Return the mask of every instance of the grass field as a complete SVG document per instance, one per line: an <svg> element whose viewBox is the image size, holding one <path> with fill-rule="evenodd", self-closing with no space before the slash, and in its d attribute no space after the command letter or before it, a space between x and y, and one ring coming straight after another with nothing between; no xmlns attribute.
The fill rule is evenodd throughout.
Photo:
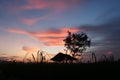
<svg viewBox="0 0 120 80"><path fill-rule="evenodd" d="M78 80L82 78L89 78L86 76L90 76L91 78L95 78L95 76L100 76L98 77L102 78L102 76L113 75L120 71L120 61L112 61L110 62L105 62L89 63L79 63L75 64L73 63L69 64L61 63L29 63L13 62L1 62L0 65L0 80L51 80L55 79L56 80L61 79L59 80L70 79L78 79Z"/></svg>

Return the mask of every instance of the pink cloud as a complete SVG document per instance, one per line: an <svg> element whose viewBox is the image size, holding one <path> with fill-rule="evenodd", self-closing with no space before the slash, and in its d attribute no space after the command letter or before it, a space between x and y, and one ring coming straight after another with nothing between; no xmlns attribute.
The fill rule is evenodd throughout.
<svg viewBox="0 0 120 80"><path fill-rule="evenodd" d="M55 29L54 28L52 29L46 30L38 32L31 32L31 34L37 37L42 37L46 36L51 37L65 37L67 33L68 29L69 30L72 32L77 32L81 30L77 28L73 28L69 29L71 28L67 28Z"/></svg>
<svg viewBox="0 0 120 80"><path fill-rule="evenodd" d="M40 17L34 18L21 18L20 20L22 23L27 25L30 26L34 24L40 20L49 19L51 15L58 13L61 11L63 11L65 9L70 7L71 6L78 4L80 1L81 0L68 0L70 1L62 0L50 0L52 1L46 0L25 0L26 2L26 4L19 6L16 7L20 9L18 10L24 10L22 11L27 10L29 10L40 9L38 10L43 9L50 9L51 11L47 13L49 14Z"/></svg>
<svg viewBox="0 0 120 80"><path fill-rule="evenodd" d="M68 35L67 34L68 29L70 32L77 32L81 30L78 28L70 28L72 29L67 28L55 29L54 28L52 29L39 31L35 32L22 30L10 29L6 31L19 34L22 34L34 37L38 40L43 42L45 44L43 45L50 46L58 46L59 45L60 46L64 44L63 42L64 38Z"/></svg>
<svg viewBox="0 0 120 80"><path fill-rule="evenodd" d="M27 4L22 6L21 8L26 9L24 10L38 9L44 9L48 8L53 9L58 9L56 10L60 9L58 10L64 9L70 6L72 6L78 4L79 1L80 3L80 0L68 0L70 1L62 0L50 0L52 1L46 0L26 0Z"/></svg>
<svg viewBox="0 0 120 80"><path fill-rule="evenodd" d="M25 18L21 18L20 20L22 23L30 26L36 23L39 19L37 18L30 18L32 19Z"/></svg>
<svg viewBox="0 0 120 80"><path fill-rule="evenodd" d="M8 32L20 34L28 34L28 32L23 30L17 29L7 29L6 31Z"/></svg>
<svg viewBox="0 0 120 80"><path fill-rule="evenodd" d="M4 1L4 10L5 8L8 12L9 10L9 13L16 14L17 13L18 14L26 10L34 10L38 9L36 10L45 9L53 10L51 12L55 13L53 12L57 11L61 11L65 9L80 3L82 1L80 0L15 0L11 2L10 1L6 2L8 1Z"/></svg>
<svg viewBox="0 0 120 80"><path fill-rule="evenodd" d="M5 4L4 8L5 6L5 10L6 8L9 12L10 13L15 14L19 14L24 11L28 10L32 10L39 9L37 10L45 9L49 9L50 12L47 13L49 14L38 18L21 18L20 20L23 24L30 25L34 24L38 21L43 19L48 19L48 17L46 18L46 16L50 15L49 16L55 14L53 13L57 13L64 10L64 9L68 8L77 4L80 4L78 3L82 1L80 0L68 0L70 1L64 0L26 0L22 1L24 2L24 4L20 4L21 2L21 0L18 0L14 1L14 3L12 2L7 2L6 0Z"/></svg>
<svg viewBox="0 0 120 80"><path fill-rule="evenodd" d="M36 23L40 20L45 20L49 18L49 16L50 16L54 13L50 13L48 14L40 17L34 18L20 18L19 20L24 24L30 26Z"/></svg>
<svg viewBox="0 0 120 80"><path fill-rule="evenodd" d="M52 38L48 37L42 37L38 38L38 39L43 42L46 46L63 46L64 45L63 41L64 37L50 37Z"/></svg>
<svg viewBox="0 0 120 80"><path fill-rule="evenodd" d="M30 52L35 52L39 50L39 48L38 47L30 46L23 46L22 49L23 51Z"/></svg>

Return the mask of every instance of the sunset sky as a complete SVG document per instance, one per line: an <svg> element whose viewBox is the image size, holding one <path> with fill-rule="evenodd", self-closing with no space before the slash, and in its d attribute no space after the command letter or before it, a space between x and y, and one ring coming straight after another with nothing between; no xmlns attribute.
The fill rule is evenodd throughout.
<svg viewBox="0 0 120 80"><path fill-rule="evenodd" d="M89 36L92 41L91 48L87 51L91 52L94 52L99 55L100 54L114 54L117 59L120 55L119 53L120 51L120 4L120 0L0 0L0 56L7 56L18 57L16 56L23 57L27 52L31 52L39 50L43 50L51 54L55 54L65 49L63 40L67 35L67 31L69 30L72 32L84 32Z"/></svg>

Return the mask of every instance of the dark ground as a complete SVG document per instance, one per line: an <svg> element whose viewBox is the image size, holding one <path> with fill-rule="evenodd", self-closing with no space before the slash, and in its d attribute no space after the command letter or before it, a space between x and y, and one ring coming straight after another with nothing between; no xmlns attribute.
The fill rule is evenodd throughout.
<svg viewBox="0 0 120 80"><path fill-rule="evenodd" d="M57 79L62 80L66 80L64 79L69 80L69 79L72 80L78 80L87 79L87 78L91 80L92 79L98 80L100 79L104 80L104 77L108 78L113 77L114 79L112 80L116 80L115 78L119 78L120 70L120 61L115 61L117 62L113 61L115 62L104 62L90 63L72 64L74 63L70 64L66 64L50 63L26 63L10 62L1 62L0 65L0 80L59 80ZM120 79L116 79L118 80Z"/></svg>

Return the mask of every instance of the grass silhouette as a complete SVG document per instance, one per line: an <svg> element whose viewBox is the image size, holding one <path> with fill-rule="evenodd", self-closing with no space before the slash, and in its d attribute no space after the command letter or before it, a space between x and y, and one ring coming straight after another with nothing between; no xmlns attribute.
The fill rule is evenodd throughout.
<svg viewBox="0 0 120 80"><path fill-rule="evenodd" d="M82 76L94 75L93 77L97 74L103 73L101 74L107 74L116 73L120 71L119 69L120 67L120 60L116 61L111 61L107 60L109 61L101 61L93 63L30 63L16 62L4 61L0 63L0 80L39 80L43 79L43 80L60 79L62 80L67 79L76 79L80 76L82 78L84 77Z"/></svg>

